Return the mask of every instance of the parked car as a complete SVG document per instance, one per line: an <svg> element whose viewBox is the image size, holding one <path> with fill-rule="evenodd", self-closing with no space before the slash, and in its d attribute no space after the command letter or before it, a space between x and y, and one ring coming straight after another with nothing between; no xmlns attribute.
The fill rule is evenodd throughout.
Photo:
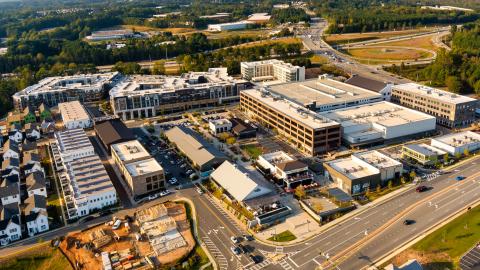
<svg viewBox="0 0 480 270"><path fill-rule="evenodd" d="M416 188L416 192L419 192L420 193L428 190L428 187L421 185L423 186L419 186Z"/></svg>
<svg viewBox="0 0 480 270"><path fill-rule="evenodd" d="M455 178L457 182L458 181L461 181L465 179L467 177L460 175Z"/></svg>
<svg viewBox="0 0 480 270"><path fill-rule="evenodd" d="M198 186L196 189L197 193L202 194L203 194L203 192Z"/></svg>
<svg viewBox="0 0 480 270"><path fill-rule="evenodd" d="M247 234L243 236L245 240L250 241L254 240L254 237L252 235L248 234Z"/></svg>
<svg viewBox="0 0 480 270"><path fill-rule="evenodd" d="M236 255L240 255L241 253L241 249L239 247L233 246L232 248L231 246L231 251Z"/></svg>
<svg viewBox="0 0 480 270"><path fill-rule="evenodd" d="M237 237L233 236L230 238L233 243L235 244L239 243L239 241Z"/></svg>
<svg viewBox="0 0 480 270"><path fill-rule="evenodd" d="M113 231L114 230L118 229L121 225L121 223L122 223L120 219L117 219L114 223L112 227Z"/></svg>
<svg viewBox="0 0 480 270"><path fill-rule="evenodd" d="M252 255L249 255L250 260L255 264L257 264L261 262L262 261L260 256L256 256L251 254Z"/></svg>
<svg viewBox="0 0 480 270"><path fill-rule="evenodd" d="M167 195L171 193L169 190L165 190L165 191L160 192L160 196L162 197Z"/></svg>
<svg viewBox="0 0 480 270"><path fill-rule="evenodd" d="M152 194L148 196L148 200L153 200L158 198L160 194L156 193L154 194Z"/></svg>

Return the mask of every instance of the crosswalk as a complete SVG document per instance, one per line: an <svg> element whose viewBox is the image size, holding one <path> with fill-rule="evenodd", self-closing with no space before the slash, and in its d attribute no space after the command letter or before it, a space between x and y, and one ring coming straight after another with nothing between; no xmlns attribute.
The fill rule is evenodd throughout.
<svg viewBox="0 0 480 270"><path fill-rule="evenodd" d="M214 199L207 195L207 196L203 197L210 201L211 203L222 215L227 220L237 229L239 233L243 233L243 230L238 226L237 221L232 218L228 213L226 213L224 209L220 206L218 204Z"/></svg>
<svg viewBox="0 0 480 270"><path fill-rule="evenodd" d="M220 270L224 270L228 269L228 262L226 258L225 257L216 246L210 239L209 237L205 236L203 237L202 238L203 242L209 251L215 259L217 261L218 267Z"/></svg>
<svg viewBox="0 0 480 270"><path fill-rule="evenodd" d="M288 270L293 270L294 268L285 260L287 259L283 259L278 262L278 263L283 269Z"/></svg>

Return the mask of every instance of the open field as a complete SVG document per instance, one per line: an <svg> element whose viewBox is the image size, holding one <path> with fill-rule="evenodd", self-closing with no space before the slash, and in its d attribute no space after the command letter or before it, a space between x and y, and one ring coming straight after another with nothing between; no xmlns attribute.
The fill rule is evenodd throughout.
<svg viewBox="0 0 480 270"><path fill-rule="evenodd" d="M286 44L301 43L301 40L298 38L280 38L282 39L270 40L265 40L247 43L236 46L234 47L240 47L244 48L249 47L262 46L271 45L280 43L281 44Z"/></svg>
<svg viewBox="0 0 480 270"><path fill-rule="evenodd" d="M344 44L350 42L356 42L386 38L394 37L399 36L419 33L426 32L433 30L433 28L422 28L418 29L414 29L395 31L376 32L358 33L338 34L328 35L325 39L328 43L333 44Z"/></svg>
<svg viewBox="0 0 480 270"><path fill-rule="evenodd" d="M393 263L400 264L412 258L416 258L423 265L425 270L459 269L458 264L461 256L476 244L480 239L480 206L477 206L429 235L425 238L408 249L398 255L393 259Z"/></svg>
<svg viewBox="0 0 480 270"><path fill-rule="evenodd" d="M149 32L153 31L162 32L170 32L175 35L190 35L194 33L201 33L205 34L208 38L213 39L217 39L229 37L233 36L248 37L262 37L267 38L271 30L269 29L258 29L236 30L232 31L212 32L204 30L199 30L192 28L181 27L177 28L158 28L139 25L122 25L115 28L130 29L143 32Z"/></svg>
<svg viewBox="0 0 480 270"><path fill-rule="evenodd" d="M420 48L430 50L438 50L439 48L434 44L432 40L433 36L422 36L424 37L419 37L403 40L388 42L379 44L376 46L397 46L415 48Z"/></svg>
<svg viewBox="0 0 480 270"><path fill-rule="evenodd" d="M378 60L413 60L426 58L434 56L431 53L413 48L382 47L369 47L350 49L346 52L356 58Z"/></svg>
<svg viewBox="0 0 480 270"><path fill-rule="evenodd" d="M0 260L0 270L14 269L17 270L28 270L32 269L41 270L69 270L73 269L68 261L62 253L56 248L51 248L48 243L46 243L35 247L29 250L24 251L21 255L18 255L13 258L8 258Z"/></svg>

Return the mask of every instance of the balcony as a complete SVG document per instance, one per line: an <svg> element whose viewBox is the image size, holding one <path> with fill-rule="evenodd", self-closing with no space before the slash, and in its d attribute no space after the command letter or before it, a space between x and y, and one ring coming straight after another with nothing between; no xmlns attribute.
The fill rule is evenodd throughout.
<svg viewBox="0 0 480 270"><path fill-rule="evenodd" d="M300 181L309 180L313 180L313 174L309 172L304 173L295 175L287 176L287 179L285 181L290 183Z"/></svg>

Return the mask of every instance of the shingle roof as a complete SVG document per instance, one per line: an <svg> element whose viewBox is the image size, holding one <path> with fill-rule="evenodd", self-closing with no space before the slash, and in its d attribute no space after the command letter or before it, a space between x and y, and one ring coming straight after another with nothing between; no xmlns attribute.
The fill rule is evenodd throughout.
<svg viewBox="0 0 480 270"><path fill-rule="evenodd" d="M17 174L14 174L7 176L3 178L3 181L1 181L0 186L0 187L4 187L15 184L19 184L19 182L20 180L18 175Z"/></svg>
<svg viewBox="0 0 480 270"><path fill-rule="evenodd" d="M109 147L112 144L131 140L135 140L136 138L132 131L128 128L125 125L120 119L112 119L98 123L95 123L95 130L98 136L101 140L105 146Z"/></svg>
<svg viewBox="0 0 480 270"><path fill-rule="evenodd" d="M17 153L19 153L19 151L18 144L16 142L9 139L8 139L4 145L3 147L4 151L2 152L5 152L7 150L11 150Z"/></svg>
<svg viewBox="0 0 480 270"><path fill-rule="evenodd" d="M7 220L12 218L12 217L20 215L20 211L18 203L12 203L8 204L0 206L0 220Z"/></svg>
<svg viewBox="0 0 480 270"><path fill-rule="evenodd" d="M307 167L307 165L306 164L302 162L297 160L292 160L294 161L288 161L280 163L276 165L280 170L284 171L288 171L295 170Z"/></svg>
<svg viewBox="0 0 480 270"><path fill-rule="evenodd" d="M354 75L346 81L344 82L346 83L369 90L377 92L379 92L384 89L387 85L387 83L375 80L357 75Z"/></svg>
<svg viewBox="0 0 480 270"><path fill-rule="evenodd" d="M12 167L19 168L20 162L18 158L8 158L10 159L3 160L2 163L2 170L5 170Z"/></svg>
<svg viewBox="0 0 480 270"><path fill-rule="evenodd" d="M47 200L45 196L34 194L34 195L27 198L24 202L25 206L24 211L25 209L25 214L31 213L35 207L36 208L46 209L47 205Z"/></svg>
<svg viewBox="0 0 480 270"><path fill-rule="evenodd" d="M5 230L10 222L12 222L18 225L20 225L19 217L17 216L15 216L10 219L2 220L0 220L0 230Z"/></svg>
<svg viewBox="0 0 480 270"><path fill-rule="evenodd" d="M42 173L38 172L33 172L27 176L26 181L27 189L28 191L37 189L41 188L45 188L46 184L45 183L45 179Z"/></svg>
<svg viewBox="0 0 480 270"><path fill-rule="evenodd" d="M31 163L35 163L40 162L40 156L38 154L30 152L25 152L24 155L22 165L25 166L27 164Z"/></svg>
<svg viewBox="0 0 480 270"><path fill-rule="evenodd" d="M48 217L48 213L44 210L42 210L38 212L31 212L30 214L26 214L25 217L25 222L29 222L34 221L36 220L38 216L43 215Z"/></svg>
<svg viewBox="0 0 480 270"><path fill-rule="evenodd" d="M31 131L36 130L38 131L39 130L39 126L41 126L37 123L28 123L24 125L24 129L26 133L30 133Z"/></svg>
<svg viewBox="0 0 480 270"><path fill-rule="evenodd" d="M3 186L0 187L0 198L2 198L14 195L19 195L19 187L18 183L15 184Z"/></svg>
<svg viewBox="0 0 480 270"><path fill-rule="evenodd" d="M232 118L231 121L233 126L232 129L234 132L238 134L242 132L249 131L253 131L256 129L250 125L251 124L246 123L242 120L237 118Z"/></svg>
<svg viewBox="0 0 480 270"><path fill-rule="evenodd" d="M37 145L36 142L24 141L26 142L22 144L22 151L32 151L36 149L37 149Z"/></svg>

